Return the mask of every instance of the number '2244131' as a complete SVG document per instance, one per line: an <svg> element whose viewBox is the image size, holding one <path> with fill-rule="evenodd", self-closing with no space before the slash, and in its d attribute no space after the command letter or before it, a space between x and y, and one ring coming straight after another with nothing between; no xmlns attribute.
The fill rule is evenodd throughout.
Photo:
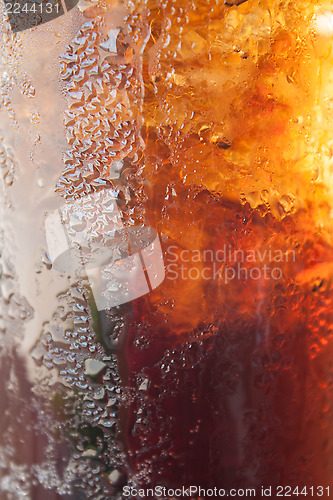
<svg viewBox="0 0 333 500"><path fill-rule="evenodd" d="M34 13L45 13L49 14L54 13L59 13L60 9L60 5L57 1L57 3L46 2L48 3L34 3L30 4L26 3L14 3L6 2L6 12L16 14L33 12Z"/></svg>
<svg viewBox="0 0 333 500"><path fill-rule="evenodd" d="M302 495L306 496L317 497L329 497L330 493L330 487L316 486L306 487L308 486L301 487L295 486L297 487L285 486L277 486L276 492L276 496L287 497L302 496Z"/></svg>

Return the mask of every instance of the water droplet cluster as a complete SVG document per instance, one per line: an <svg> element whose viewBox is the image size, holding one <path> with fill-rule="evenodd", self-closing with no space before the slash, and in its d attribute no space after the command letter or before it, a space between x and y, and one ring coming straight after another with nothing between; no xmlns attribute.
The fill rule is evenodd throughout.
<svg viewBox="0 0 333 500"><path fill-rule="evenodd" d="M101 36L101 19L97 18L84 23L61 59L62 68L61 77L65 84L69 105L65 113L67 141L70 147L67 151L64 159L66 166L57 185L57 191L68 200L101 188L108 188L114 185L114 180L120 178L120 170L130 170L138 161L143 144L140 132L142 101L142 77L140 71L140 60L135 52L142 44L142 33L136 33L137 40L133 40L133 34L120 30L113 30L105 38Z"/></svg>
<svg viewBox="0 0 333 500"><path fill-rule="evenodd" d="M107 477L117 468L125 474L124 457L116 437L119 430L118 411L119 401L123 399L115 354L108 354L103 347L103 339L99 338L98 324L93 324L91 313L98 314L89 298L87 284L73 282L71 288L58 297L59 306L52 322L45 325L41 338L32 354L37 364L57 372L59 379L53 407L60 421L59 430L69 436L73 452L69 468L71 475L68 486L79 481L78 489L84 489L88 497L101 499L111 495L117 495L117 482L111 483Z"/></svg>

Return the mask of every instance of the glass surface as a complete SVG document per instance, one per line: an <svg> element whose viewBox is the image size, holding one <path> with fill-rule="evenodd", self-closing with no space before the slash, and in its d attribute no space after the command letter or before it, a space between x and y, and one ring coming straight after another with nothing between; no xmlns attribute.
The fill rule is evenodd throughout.
<svg viewBox="0 0 333 500"><path fill-rule="evenodd" d="M0 395L0 500L105 499L141 498L155 487L149 498L177 499L175 490L192 487L190 497L196 500L235 492L234 497L265 496L333 497L333 376L332 233L333 159L333 10L331 1L223 0L124 0L49 2L0 2L0 158L1 180L0 215L1 238ZM41 15L23 6L30 4L42 9Z"/></svg>

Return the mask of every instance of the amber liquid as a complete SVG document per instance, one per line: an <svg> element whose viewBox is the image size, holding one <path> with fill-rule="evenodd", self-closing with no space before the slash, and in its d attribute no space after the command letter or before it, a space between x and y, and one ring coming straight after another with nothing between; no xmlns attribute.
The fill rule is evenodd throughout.
<svg viewBox="0 0 333 500"><path fill-rule="evenodd" d="M122 412L122 429L130 464L139 484L179 487L193 484L208 488L272 487L287 486L329 486L332 467L332 276L332 260L330 204L327 191L333 169L326 170L326 189L315 181L308 162L316 150L325 161L322 142L326 122L317 115L319 106L324 117L330 115L326 104L330 99L330 56L320 56L327 50L327 38L320 31L320 8L316 25L309 20L316 6L310 1L301 10L291 3L284 9L271 1L268 10L258 2L247 2L234 9L197 1L193 12L187 3L159 2L159 10L151 10L152 36L146 48L143 69L145 77L143 174L145 219L160 231L164 246L166 279L159 289L133 303L124 356L128 362L124 382L136 397ZM236 272L235 279L226 280L230 268ZM306 36L312 31L312 44ZM312 137L311 147L306 134Z"/></svg>

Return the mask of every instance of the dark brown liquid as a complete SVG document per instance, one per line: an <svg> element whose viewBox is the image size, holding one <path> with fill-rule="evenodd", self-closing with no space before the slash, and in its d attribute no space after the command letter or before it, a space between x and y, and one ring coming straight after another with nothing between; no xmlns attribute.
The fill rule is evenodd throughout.
<svg viewBox="0 0 333 500"><path fill-rule="evenodd" d="M263 217L247 207L238 206L208 194L196 197L194 220L199 227L205 226L205 248L223 248L223 242L233 241L232 249L259 248L263 256L266 249L283 248L282 240L292 242L296 253L287 261L265 263L283 269L282 279L243 279L230 280L226 286L221 279L191 280L183 273L185 278L169 279L167 258L166 263L167 274L164 284L147 298L142 298L132 303L131 322L126 339L127 381L134 399L122 411L122 423L131 469L140 475L142 486L163 485L174 487L196 485L207 488L256 488L281 485L302 486L329 485L332 447L330 422L332 414L332 298L328 279L320 280L312 278L301 287L294 279L316 269L317 262L329 258L330 252L323 244L308 242L300 250L293 219L277 223L268 215ZM181 315L189 292L193 297L194 306L191 314ZM177 266L185 265L188 270L198 263L177 261ZM182 207L184 215L192 201L190 194ZM249 270L264 263L241 263ZM164 248L166 256L172 255L168 249L173 242L168 241ZM213 218L220 223L220 231L213 224ZM199 264L212 268L213 264L206 261ZM195 290L199 295L195 304Z"/></svg>

